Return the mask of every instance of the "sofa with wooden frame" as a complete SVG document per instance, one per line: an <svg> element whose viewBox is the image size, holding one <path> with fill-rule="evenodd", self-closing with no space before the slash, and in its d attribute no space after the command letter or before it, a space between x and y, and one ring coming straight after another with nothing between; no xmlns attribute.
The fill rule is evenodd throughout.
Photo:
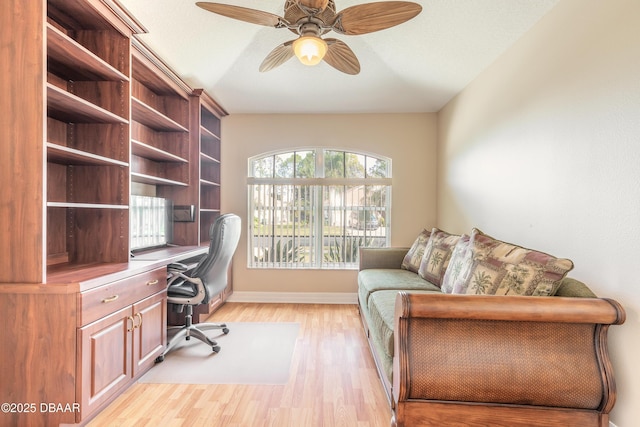
<svg viewBox="0 0 640 427"><path fill-rule="evenodd" d="M391 425L395 427L463 425L476 426L608 426L609 413L615 404L616 388L607 346L608 326L624 323L625 314L621 305L610 299L598 298L583 282L564 276L551 296L472 295L447 293L415 272L402 267L410 248L361 248L358 278L358 304L367 339L392 411Z"/></svg>

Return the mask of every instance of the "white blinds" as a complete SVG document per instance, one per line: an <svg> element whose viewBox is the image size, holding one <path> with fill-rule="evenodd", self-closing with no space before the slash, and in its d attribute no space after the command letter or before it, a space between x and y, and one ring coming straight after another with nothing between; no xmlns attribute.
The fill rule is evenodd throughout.
<svg viewBox="0 0 640 427"><path fill-rule="evenodd" d="M250 210L253 214L253 221L250 227L250 266L260 268L347 268L357 266L358 248L362 246L383 246L387 244L388 228L388 215L386 204L390 194L390 187L386 185L298 185L276 184L251 184L250 189Z"/></svg>

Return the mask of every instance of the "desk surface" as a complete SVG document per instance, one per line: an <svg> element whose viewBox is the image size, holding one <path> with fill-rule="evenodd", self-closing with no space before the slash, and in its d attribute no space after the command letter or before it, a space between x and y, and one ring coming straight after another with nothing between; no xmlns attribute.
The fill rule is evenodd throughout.
<svg viewBox="0 0 640 427"><path fill-rule="evenodd" d="M130 262L149 261L159 261L173 259L174 262L178 259L185 259L207 253L208 249L208 246L169 246L136 253L130 258Z"/></svg>
<svg viewBox="0 0 640 427"><path fill-rule="evenodd" d="M163 267L170 263L182 261L205 254L208 250L208 246L173 246L142 252L136 255L127 263L104 263L82 264L72 266L66 265L59 268L50 268L47 274L47 285L77 285L77 291L84 291L118 280L130 277L137 274Z"/></svg>

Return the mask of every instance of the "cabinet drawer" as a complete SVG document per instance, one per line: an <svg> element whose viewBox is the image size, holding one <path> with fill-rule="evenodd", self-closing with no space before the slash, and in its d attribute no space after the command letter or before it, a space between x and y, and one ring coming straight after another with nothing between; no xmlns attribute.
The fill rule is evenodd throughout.
<svg viewBox="0 0 640 427"><path fill-rule="evenodd" d="M80 293L79 310L79 322L78 326L82 326L99 319L121 308L132 304L167 288L167 275L166 268L160 268L149 272L140 274L121 280L113 282L85 292Z"/></svg>

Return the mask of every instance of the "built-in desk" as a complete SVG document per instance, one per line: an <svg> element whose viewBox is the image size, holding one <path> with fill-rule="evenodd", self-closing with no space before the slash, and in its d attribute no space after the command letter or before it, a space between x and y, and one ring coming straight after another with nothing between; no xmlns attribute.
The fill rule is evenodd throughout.
<svg viewBox="0 0 640 427"><path fill-rule="evenodd" d="M205 255L209 247L203 246L186 247L168 247L136 254L129 263L103 263L53 267L48 270L46 284L0 285L0 308L8 324L2 330L1 340L4 344L0 351L2 386L1 398L3 402L36 403L36 413L0 413L0 425L31 426L43 426L84 424L119 395L154 364L155 358L162 353L166 345L167 307L167 264L193 259ZM71 411L40 411L40 403L68 404Z"/></svg>
<svg viewBox="0 0 640 427"><path fill-rule="evenodd" d="M47 273L47 285L66 285L80 292L118 280L130 277L143 272L164 267L173 262L179 262L206 254L208 250L208 246L170 246L141 252L133 255L128 263L103 263L81 264L71 266L64 264L57 266L50 266Z"/></svg>

